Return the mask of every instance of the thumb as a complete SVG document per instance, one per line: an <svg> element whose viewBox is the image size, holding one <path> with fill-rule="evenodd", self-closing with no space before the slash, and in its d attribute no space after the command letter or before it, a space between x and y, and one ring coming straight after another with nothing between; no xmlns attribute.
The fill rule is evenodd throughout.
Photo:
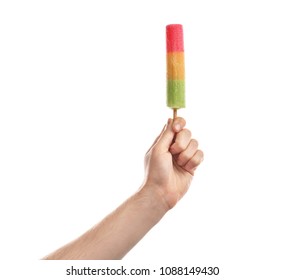
<svg viewBox="0 0 284 280"><path fill-rule="evenodd" d="M173 122L173 120L169 118L167 124L165 128L161 134L157 142L156 147L162 152L167 152L169 149L173 141L175 134L175 133L172 128Z"/></svg>

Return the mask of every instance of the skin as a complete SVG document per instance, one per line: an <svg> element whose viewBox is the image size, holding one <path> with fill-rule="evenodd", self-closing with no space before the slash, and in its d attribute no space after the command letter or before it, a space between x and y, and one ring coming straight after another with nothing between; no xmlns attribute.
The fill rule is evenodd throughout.
<svg viewBox="0 0 284 280"><path fill-rule="evenodd" d="M186 121L182 118L178 117L173 120L170 118L160 134L156 139L145 155L145 179L138 191L99 223L75 240L60 248L43 259L62 260L69 260L73 259L78 260L88 259L97 260L109 260L122 259L143 237L150 229L158 223L161 219L184 195L187 191L192 181L196 169L203 159L203 152L198 149L198 142L191 138L191 132L185 128Z"/></svg>

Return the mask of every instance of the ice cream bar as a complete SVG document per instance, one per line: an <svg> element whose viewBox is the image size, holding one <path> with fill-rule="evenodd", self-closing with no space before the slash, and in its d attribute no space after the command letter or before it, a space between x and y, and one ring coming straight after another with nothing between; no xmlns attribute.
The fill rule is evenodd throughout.
<svg viewBox="0 0 284 280"><path fill-rule="evenodd" d="M183 32L183 28L181 24L171 24L166 26L166 35L167 57L167 107L173 108L175 113L177 109L181 108L185 108L185 86L184 53Z"/></svg>

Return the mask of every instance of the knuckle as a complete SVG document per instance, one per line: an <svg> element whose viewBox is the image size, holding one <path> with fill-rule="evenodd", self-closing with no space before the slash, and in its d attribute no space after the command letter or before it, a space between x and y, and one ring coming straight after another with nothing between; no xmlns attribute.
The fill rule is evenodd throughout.
<svg viewBox="0 0 284 280"><path fill-rule="evenodd" d="M193 147L198 147L199 144L197 140L195 139L193 139L192 138L191 143Z"/></svg>
<svg viewBox="0 0 284 280"><path fill-rule="evenodd" d="M187 146L185 142L186 141L180 140L176 140L175 144L176 142L176 147L180 150L184 150Z"/></svg>
<svg viewBox="0 0 284 280"><path fill-rule="evenodd" d="M190 130L185 128L184 130L187 135L188 138L191 138L192 134Z"/></svg>
<svg viewBox="0 0 284 280"><path fill-rule="evenodd" d="M203 156L204 156L202 151L200 150L198 150L195 157L192 158L193 164L195 165L199 165L203 160Z"/></svg>
<svg viewBox="0 0 284 280"><path fill-rule="evenodd" d="M198 150L198 154L199 154L200 161L203 161L204 157L204 154L202 150Z"/></svg>

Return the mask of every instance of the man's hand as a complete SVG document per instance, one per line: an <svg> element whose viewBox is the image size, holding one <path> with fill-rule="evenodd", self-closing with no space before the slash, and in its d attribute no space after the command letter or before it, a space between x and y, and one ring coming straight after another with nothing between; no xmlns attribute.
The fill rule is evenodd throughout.
<svg viewBox="0 0 284 280"><path fill-rule="evenodd" d="M187 191L190 185L196 169L203 159L203 152L198 149L198 142L194 139L191 138L191 132L187 129L184 128L186 123L183 118L178 117L173 120L169 119L167 124L148 151L145 157L145 177L144 188L151 188L151 191L157 192L168 209L171 209L177 202Z"/></svg>
<svg viewBox="0 0 284 280"><path fill-rule="evenodd" d="M174 121L170 119L147 153L145 159L146 176L142 188L110 214L97 224L78 238L55 251L43 259L78 259L113 259L121 259L151 228L157 224L170 208L172 208L176 203L186 192L191 182L195 170L203 158L203 153L197 149L198 144L196 140L192 139L190 131L184 128L185 124L185 120L177 117Z"/></svg>

